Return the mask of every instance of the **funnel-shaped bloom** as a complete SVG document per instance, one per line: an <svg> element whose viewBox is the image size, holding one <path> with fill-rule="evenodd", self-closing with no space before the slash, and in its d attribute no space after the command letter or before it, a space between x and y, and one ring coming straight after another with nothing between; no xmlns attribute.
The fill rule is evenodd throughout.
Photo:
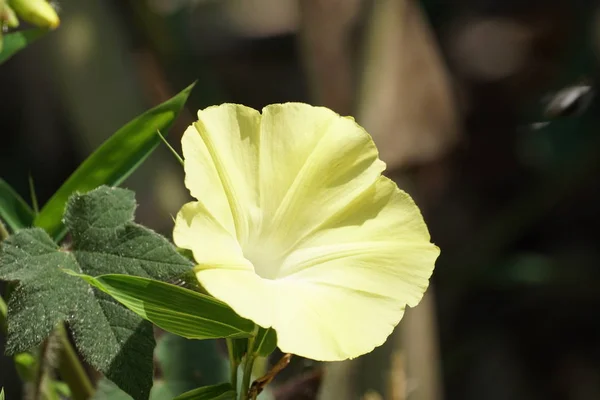
<svg viewBox="0 0 600 400"><path fill-rule="evenodd" d="M381 174L385 167L370 136L350 118L344 118L325 108L296 103L270 105L261 112L240 105L226 104L199 111L199 121L187 129L182 140L187 186L196 201L184 205L177 217L174 232L174 243L193 252L198 280L209 293L228 304L240 315L263 327L276 329L280 350L317 360L332 361L356 357L369 352L383 343L401 319L406 306L416 306L426 289L439 249L431 244L427 228L417 207L408 195Z"/></svg>

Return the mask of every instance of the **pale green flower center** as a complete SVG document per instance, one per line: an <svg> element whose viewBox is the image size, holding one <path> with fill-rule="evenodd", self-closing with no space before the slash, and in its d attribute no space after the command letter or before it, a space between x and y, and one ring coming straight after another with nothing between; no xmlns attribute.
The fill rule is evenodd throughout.
<svg viewBox="0 0 600 400"><path fill-rule="evenodd" d="M252 265L256 274L265 279L269 279L273 280L278 278L280 273L282 260L276 256L279 252L268 245L255 245L253 246L245 246L243 252L244 256Z"/></svg>

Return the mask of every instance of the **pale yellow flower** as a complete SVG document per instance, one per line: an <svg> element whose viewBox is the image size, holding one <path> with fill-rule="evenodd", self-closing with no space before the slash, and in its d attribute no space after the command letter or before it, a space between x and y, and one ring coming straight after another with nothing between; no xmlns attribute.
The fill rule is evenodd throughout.
<svg viewBox="0 0 600 400"><path fill-rule="evenodd" d="M407 194L399 190L394 182L380 175L385 167L370 136L350 118L341 117L329 109L296 103L270 105L261 112L241 105L226 104L199 111L199 121L187 129L182 140L187 186L196 201L184 205L176 219L174 241L179 247L191 250L197 263L196 274L199 281L210 294L226 303L242 316L265 328L276 329L280 350L317 360L329 361L353 358L369 352L384 342L402 317L406 306L416 306L425 291L440 249L430 243L429 233L418 208Z"/></svg>

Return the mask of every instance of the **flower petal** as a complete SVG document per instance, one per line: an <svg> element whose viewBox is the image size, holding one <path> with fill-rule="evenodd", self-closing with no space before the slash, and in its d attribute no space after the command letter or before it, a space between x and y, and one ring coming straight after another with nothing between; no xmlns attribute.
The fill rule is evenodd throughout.
<svg viewBox="0 0 600 400"><path fill-rule="evenodd" d="M177 215L173 235L174 242L178 247L191 250L197 263L201 265L209 265L215 268L226 266L245 266L250 272L254 270L251 264L245 259L241 248L235 237L213 216L208 212L203 204L199 202L191 202L184 205Z"/></svg>
<svg viewBox="0 0 600 400"><path fill-rule="evenodd" d="M375 184L303 242L286 258L280 280L300 288L312 288L303 295L294 294L295 300L303 305L305 312L312 312L320 317L304 317L305 329L318 330L318 324L331 329L329 343L322 328L319 346L316 341L309 343L323 354L337 341L340 353L328 355L332 359L352 358L365 353L382 344L402 317L406 305L416 306L424 294L436 260L439 255L439 249L431 243L428 231L418 208L407 194L399 190L395 183L384 177L380 177ZM281 345L292 349L301 348L308 343L299 337L291 341L286 341L295 334L285 326L275 326ZM302 320L302 309L295 312L295 318ZM290 304L279 304L289 309Z"/></svg>
<svg viewBox="0 0 600 400"><path fill-rule="evenodd" d="M262 278L245 269L209 267L198 270L197 277L210 294L228 303L239 315L254 321L262 327L272 327L277 331L279 348L283 351L317 360L332 361L357 357L370 351L383 343L403 316L405 305L416 306L427 287L439 249L429 242L429 235L419 210L409 197L387 178L380 177L372 187L357 198L344 210L308 238L285 259L284 274L273 280Z"/></svg>
<svg viewBox="0 0 600 400"><path fill-rule="evenodd" d="M258 196L257 186L258 168L258 152L261 116L258 111L248 107L232 104L226 104L210 108L198 112L199 121L187 129L182 138L182 145L185 162L186 184L192 195L205 206L206 210L242 243L246 241L253 221L258 217L252 214L257 212Z"/></svg>
<svg viewBox="0 0 600 400"><path fill-rule="evenodd" d="M288 280L271 280L262 278L251 272L225 268L210 268L197 271L198 278L210 294L226 303L240 315L253 321L264 328L272 327L277 331L278 347L284 352L320 361L337 361L360 356L369 352L384 342L402 317L405 306L391 299L373 294L366 294L331 286Z"/></svg>
<svg viewBox="0 0 600 400"><path fill-rule="evenodd" d="M377 150L370 136L352 118L343 118L329 109L296 103L287 103L264 107L261 125L260 168L260 206L264 216L262 231L259 242L264 243L286 237L288 250L297 241L316 229L353 199L373 184L385 167L384 163L378 159Z"/></svg>
<svg viewBox="0 0 600 400"><path fill-rule="evenodd" d="M259 277L254 271L243 270L233 266L222 268L212 268L208 266L204 268L197 268L196 275L203 287L214 297L226 303L239 315L252 321L265 328L273 326L273 312L277 306L276 287L273 281Z"/></svg>
<svg viewBox="0 0 600 400"><path fill-rule="evenodd" d="M273 325L278 335L278 345L282 351L321 361L337 361L354 358L369 352L383 344L403 316L404 306L390 299L376 295L356 292L340 288L291 281L278 286L278 313Z"/></svg>
<svg viewBox="0 0 600 400"><path fill-rule="evenodd" d="M418 208L407 194L399 190L394 182L381 176L372 187L357 198L341 213L330 219L327 225L323 225L320 230L304 240L286 259L279 276L291 279L339 286L354 290L375 293L395 299L411 306L417 305L427 287L440 249L430 243L429 233Z"/></svg>

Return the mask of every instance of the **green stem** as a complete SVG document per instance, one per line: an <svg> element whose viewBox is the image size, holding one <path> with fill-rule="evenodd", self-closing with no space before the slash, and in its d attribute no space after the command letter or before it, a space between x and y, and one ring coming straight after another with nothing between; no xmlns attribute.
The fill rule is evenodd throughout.
<svg viewBox="0 0 600 400"><path fill-rule="evenodd" d="M240 392L240 400L249 400L249 393L252 375L253 365L256 357L254 353L255 336L248 339L248 349L246 355L244 364L242 382Z"/></svg>
<svg viewBox="0 0 600 400"><path fill-rule="evenodd" d="M81 363L80 359L69 341L66 330L63 324L59 324L58 333L61 343L61 349L59 363L59 371L62 378L69 387L71 391L74 400L86 400L92 397L94 390L93 386Z"/></svg>
<svg viewBox="0 0 600 400"><path fill-rule="evenodd" d="M253 366L255 359L254 355L248 354L245 361L241 388L240 393L240 400L248 400Z"/></svg>
<svg viewBox="0 0 600 400"><path fill-rule="evenodd" d="M237 390L238 372L238 368L239 364L235 357L233 350L233 339L227 338L226 340L230 365L230 381L232 386L236 392L236 398L237 396Z"/></svg>

